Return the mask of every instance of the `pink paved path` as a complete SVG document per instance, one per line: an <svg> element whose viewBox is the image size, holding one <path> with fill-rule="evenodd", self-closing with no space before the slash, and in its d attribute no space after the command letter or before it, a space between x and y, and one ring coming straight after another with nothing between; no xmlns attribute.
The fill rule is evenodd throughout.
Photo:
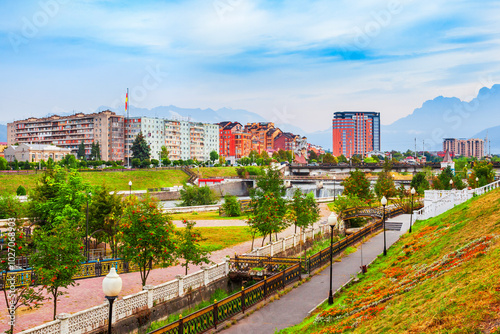
<svg viewBox="0 0 500 334"><path fill-rule="evenodd" d="M102 290L102 283L103 277L85 279L76 281L78 285L62 290L69 293L58 298L57 314L64 313L74 313L102 304L105 300ZM16 317L16 322L15 333L35 327L47 322L52 321L53 307L52 301L45 301L43 306L36 310L28 311L18 310ZM179 266L157 269L152 270L147 280L147 285L157 285L175 279L176 275L185 274L185 268ZM226 255L243 254L251 250L251 240L228 248L213 252L210 257L212 263L219 263L223 261ZM139 292L142 288L139 271L120 275L123 282L123 288L120 295L124 296ZM244 221L236 220L201 220L197 222L197 226L245 226ZM7 322L7 317L5 301L2 292L0 318L0 331L3 332L10 328ZM326 218L330 212L325 204L320 204L322 220ZM292 226L285 231L279 234L279 238L294 234L294 227ZM263 238L255 239L254 247L260 247ZM194 266L189 268L189 273L193 273L199 270L199 267ZM180 221L175 221L176 225L182 225Z"/></svg>

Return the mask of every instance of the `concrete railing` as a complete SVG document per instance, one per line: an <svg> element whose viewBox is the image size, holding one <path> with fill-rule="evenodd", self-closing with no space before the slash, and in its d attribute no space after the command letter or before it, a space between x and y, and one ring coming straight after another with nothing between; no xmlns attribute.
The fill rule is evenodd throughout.
<svg viewBox="0 0 500 334"><path fill-rule="evenodd" d="M415 220L423 220L431 218L441 214L449 210L455 206L464 202L470 199L475 195L477 196L482 195L496 188L500 187L500 180L499 180L479 188L468 190L469 189L457 190L429 190L425 191L424 207L418 210L414 211Z"/></svg>

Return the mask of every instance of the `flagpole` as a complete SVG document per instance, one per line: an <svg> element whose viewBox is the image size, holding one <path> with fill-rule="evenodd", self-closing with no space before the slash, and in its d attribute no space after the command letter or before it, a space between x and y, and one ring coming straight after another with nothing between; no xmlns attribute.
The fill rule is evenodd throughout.
<svg viewBox="0 0 500 334"><path fill-rule="evenodd" d="M127 87L127 90L125 102L125 111L127 115L127 127L125 127L126 134L125 135L126 146L127 156L128 163L127 164L128 168L130 168L130 151L129 142L127 136L127 134L130 138L129 132L130 134L130 123L129 119L128 102L128 96L129 90ZM128 131L127 129L128 127Z"/></svg>

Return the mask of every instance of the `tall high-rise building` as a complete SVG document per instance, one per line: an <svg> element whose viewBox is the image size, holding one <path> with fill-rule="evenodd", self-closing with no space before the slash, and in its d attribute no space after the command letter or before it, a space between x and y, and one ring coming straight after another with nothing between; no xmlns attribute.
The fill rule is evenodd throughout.
<svg viewBox="0 0 500 334"><path fill-rule="evenodd" d="M481 159L484 155L484 141L481 139L465 139L445 138L443 142L443 149L445 152L448 151L456 156L475 157Z"/></svg>
<svg viewBox="0 0 500 334"><path fill-rule="evenodd" d="M59 147L70 149L72 153L76 155L80 144L83 141L85 148L85 153L87 157L91 154L92 143L99 143L101 160L123 160L124 156L124 117L116 114L108 110L97 113L87 114L79 113L69 116L59 116L55 115L43 118L31 118L24 120L17 121L7 124L7 131L8 145L12 145L16 143L49 145L53 144Z"/></svg>
<svg viewBox="0 0 500 334"><path fill-rule="evenodd" d="M343 155L349 158L355 155L360 155L364 156L367 152L374 151L380 151L380 113L376 112L350 111L335 112L332 123L333 137L333 155L338 156Z"/></svg>

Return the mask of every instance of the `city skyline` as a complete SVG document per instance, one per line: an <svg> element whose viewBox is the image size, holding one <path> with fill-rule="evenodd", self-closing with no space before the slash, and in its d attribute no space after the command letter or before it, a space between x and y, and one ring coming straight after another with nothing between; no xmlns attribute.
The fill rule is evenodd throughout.
<svg viewBox="0 0 500 334"><path fill-rule="evenodd" d="M158 3L150 1L143 2L42 0L3 4L0 49L4 57L0 67L5 79L1 82L0 124L31 116L42 117L50 113L93 112L101 105L116 107L123 105L127 86L131 91L130 104L148 109L161 105L175 105L187 108L221 108L246 109L277 123L290 123L308 132L328 129L333 112L345 110L373 110L383 113L381 124L386 125L410 114L425 101L440 95L457 97L465 101L471 100L482 86L490 87L496 82L500 72L499 62L492 60L499 51L498 31L495 21L500 11L500 6L492 1L477 3L470 1L436 1L429 5L411 1L365 2L333 4L323 1L270 4L259 1L236 1L218 0L211 2L194 1Z"/></svg>

